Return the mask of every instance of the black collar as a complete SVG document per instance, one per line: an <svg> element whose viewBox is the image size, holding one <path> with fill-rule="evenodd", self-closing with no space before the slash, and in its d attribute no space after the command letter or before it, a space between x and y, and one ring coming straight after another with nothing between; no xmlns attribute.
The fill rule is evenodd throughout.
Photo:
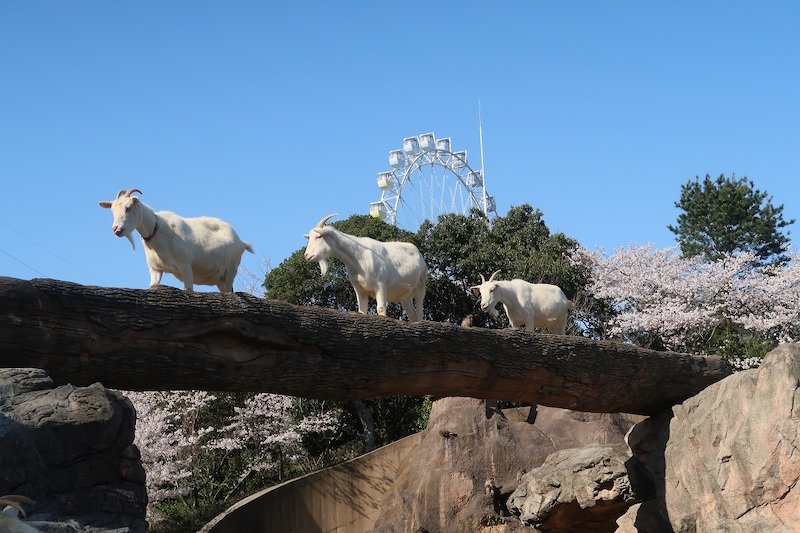
<svg viewBox="0 0 800 533"><path fill-rule="evenodd" d="M157 231L158 227L158 217L156 216L154 227L151 233L148 237L142 237L145 242L148 242L153 238Z"/></svg>

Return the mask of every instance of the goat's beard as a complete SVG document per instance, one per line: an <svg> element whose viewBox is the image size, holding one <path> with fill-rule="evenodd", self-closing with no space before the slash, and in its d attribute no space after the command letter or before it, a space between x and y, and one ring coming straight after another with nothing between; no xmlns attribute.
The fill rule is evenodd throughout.
<svg viewBox="0 0 800 533"><path fill-rule="evenodd" d="M327 259L321 259L320 261L319 259L319 264L321 272L321 276L325 276L327 274L328 268L328 263Z"/></svg>
<svg viewBox="0 0 800 533"><path fill-rule="evenodd" d="M124 236L130 241L130 242L133 248L134 251L135 249L135 245L134 240L131 234L129 233Z"/></svg>

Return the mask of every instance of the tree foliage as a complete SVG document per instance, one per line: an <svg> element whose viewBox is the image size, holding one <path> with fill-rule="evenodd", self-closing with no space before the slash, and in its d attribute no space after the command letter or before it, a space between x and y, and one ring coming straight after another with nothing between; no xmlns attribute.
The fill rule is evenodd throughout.
<svg viewBox="0 0 800 533"><path fill-rule="evenodd" d="M745 252L711 262L698 256L689 258L681 256L674 248L657 250L652 247L630 246L607 256L594 252L583 252L586 263L593 265L593 279L589 290L599 299L604 300L613 311L606 325L609 336L650 348L719 355L729 359L759 358L780 342L795 342L800 340L800 257L790 256L788 261L780 265L758 266L753 255Z"/></svg>
<svg viewBox="0 0 800 533"><path fill-rule="evenodd" d="M701 256L710 260L718 260L743 252L752 253L761 263L785 261L789 237L780 231L795 221L783 219L783 205L773 206L772 197L756 188L753 182L745 177L738 179L721 175L714 181L707 174L702 181L698 177L682 186L680 199L674 205L684 211L678 217L676 226L669 225L668 229L675 233L683 255L687 257Z"/></svg>
<svg viewBox="0 0 800 533"><path fill-rule="evenodd" d="M260 488L319 468L324 452L312 456L302 442L323 437L335 438L337 415L336 410L324 409L294 411L292 398L273 394L209 393L204 391L130 392L125 393L137 411L136 445L142 452L142 463L146 470L149 502L148 519L154 525L153 530L163 532L194 531L231 503Z"/></svg>
<svg viewBox="0 0 800 533"><path fill-rule="evenodd" d="M590 271L572 260L572 255L578 248L578 242L560 233L552 234L544 221L542 212L527 204L510 208L505 217L498 217L491 223L477 210L468 215L450 214L441 216L437 224L426 221L418 232L421 250L430 270L429 295L426 299L426 315L429 319L457 323L467 314L473 313L478 299L469 290L470 286L480 283L480 275L487 277L496 270L501 270L500 279L520 278L533 283L550 283L560 286L569 298L574 298L588 282Z"/></svg>

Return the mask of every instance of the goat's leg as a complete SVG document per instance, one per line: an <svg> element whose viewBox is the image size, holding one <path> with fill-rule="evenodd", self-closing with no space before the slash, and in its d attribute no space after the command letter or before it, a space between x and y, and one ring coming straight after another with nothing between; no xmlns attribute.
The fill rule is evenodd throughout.
<svg viewBox="0 0 800 533"><path fill-rule="evenodd" d="M224 276L220 283L216 284L216 285L221 293L228 293L233 292L233 276L227 275L226 272L226 276ZM232 270L235 274L236 269Z"/></svg>
<svg viewBox="0 0 800 533"><path fill-rule="evenodd" d="M401 303L405 311L408 316L408 322L415 322L419 320L417 317L417 310L414 306L413 300L410 296L409 298L403 300Z"/></svg>
<svg viewBox="0 0 800 533"><path fill-rule="evenodd" d="M232 284L231 284L226 281L221 283L217 284L218 290L222 293L228 293L233 292Z"/></svg>
<svg viewBox="0 0 800 533"><path fill-rule="evenodd" d="M193 291L193 272L190 265L188 268L181 268L181 274L183 279L185 291L189 292Z"/></svg>
<svg viewBox="0 0 800 533"><path fill-rule="evenodd" d="M163 275L163 271L160 271L150 268L150 288L160 285Z"/></svg>
<svg viewBox="0 0 800 533"><path fill-rule="evenodd" d="M368 314L368 306L369 296L367 292L362 289L355 289L357 299L358 311L363 314Z"/></svg>
<svg viewBox="0 0 800 533"><path fill-rule="evenodd" d="M379 288L376 293L377 313L381 316L387 316L387 301L385 291L383 288Z"/></svg>
<svg viewBox="0 0 800 533"><path fill-rule="evenodd" d="M566 334L566 331L568 319L568 315L564 314L556 320L551 322L552 327L548 327L550 333L564 335Z"/></svg>
<svg viewBox="0 0 800 533"><path fill-rule="evenodd" d="M414 291L414 303L416 308L417 316L416 320L419 321L423 320L423 304L426 292L426 286L423 284Z"/></svg>

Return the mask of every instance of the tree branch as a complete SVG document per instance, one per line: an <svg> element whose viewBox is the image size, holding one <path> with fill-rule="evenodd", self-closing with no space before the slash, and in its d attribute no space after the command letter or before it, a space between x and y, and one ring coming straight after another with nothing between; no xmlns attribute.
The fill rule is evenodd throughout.
<svg viewBox="0 0 800 533"><path fill-rule="evenodd" d="M38 367L47 370L55 382L85 385L98 381L109 387L130 390L205 389L215 391L257 391L321 399L350 400L395 395L467 396L476 398L523 401L582 411L654 414L693 395L730 373L719 358L655 351L608 341L598 342L579 337L537 334L518 330L489 330L432 322L406 323L393 319L264 300L245 294L189 293L168 286L150 290L91 287L51 279L22 280L0 277L0 367Z"/></svg>

